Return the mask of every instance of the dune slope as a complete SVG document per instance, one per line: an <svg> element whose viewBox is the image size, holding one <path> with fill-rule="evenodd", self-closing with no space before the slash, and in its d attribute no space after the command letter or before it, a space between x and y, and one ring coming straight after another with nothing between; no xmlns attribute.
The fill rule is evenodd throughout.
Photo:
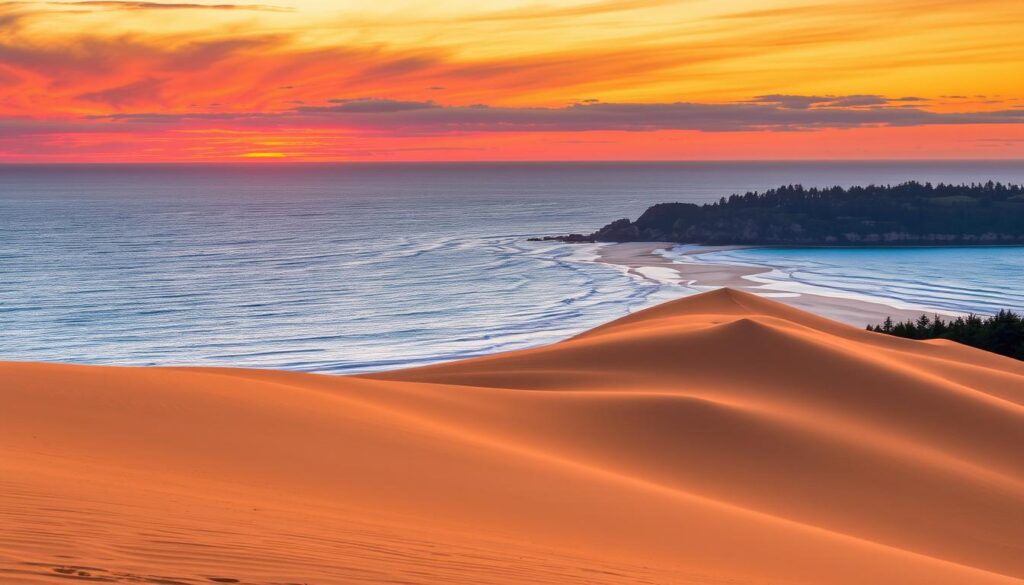
<svg viewBox="0 0 1024 585"><path fill-rule="evenodd" d="M982 584L1024 583L1024 364L951 343L909 341L861 331L749 294L723 289L651 308L552 346L471 360L360 377L336 377L273 371L183 368L119 368L17 363L0 363L0 583L40 583L72 580L147 583L497 583Z"/></svg>

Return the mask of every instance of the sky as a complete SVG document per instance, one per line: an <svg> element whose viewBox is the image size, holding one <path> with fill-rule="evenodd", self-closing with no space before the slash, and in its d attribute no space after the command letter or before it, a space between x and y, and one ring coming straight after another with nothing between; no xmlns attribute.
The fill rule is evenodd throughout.
<svg viewBox="0 0 1024 585"><path fill-rule="evenodd" d="M1024 0L572 0L568 1L474 0L268 0L264 3L91 0L0 1L0 162L200 162L523 160L1024 159Z"/></svg>

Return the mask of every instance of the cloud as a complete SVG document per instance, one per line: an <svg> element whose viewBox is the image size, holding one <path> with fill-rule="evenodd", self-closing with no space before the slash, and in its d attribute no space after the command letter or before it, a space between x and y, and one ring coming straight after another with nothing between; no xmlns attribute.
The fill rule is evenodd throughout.
<svg viewBox="0 0 1024 585"><path fill-rule="evenodd" d="M387 61L367 68L362 71L361 75L366 78L374 80L379 82L383 77L395 77L428 70L437 66L438 62L436 58L424 56L410 56L392 59Z"/></svg>
<svg viewBox="0 0 1024 585"><path fill-rule="evenodd" d="M679 0L606 0L603 1L564 7L549 7L542 5L532 5L515 9L477 14L464 18L465 21L487 21L530 20L576 18L647 9L673 5Z"/></svg>
<svg viewBox="0 0 1024 585"><path fill-rule="evenodd" d="M554 108L522 107L493 107L485 105L443 106L435 103L381 99L340 99L321 106L300 106L288 111L275 113L256 112L177 114L146 113L97 116L92 119L98 122L127 122L167 125L217 122L243 126L272 124L303 128L340 128L393 135L464 133L615 131L642 132L665 130L686 130L708 132L730 132L753 131L791 132L830 128L891 127L974 124L1024 124L1024 109L951 113L930 111L904 105L885 105L891 102L878 96L856 96L768 96L760 101L721 103L674 102L670 103L580 103Z"/></svg>
<svg viewBox="0 0 1024 585"><path fill-rule="evenodd" d="M132 133L142 129L142 125L130 122L105 124L99 125L87 119L75 119L53 120L18 117L0 117L0 138L8 139L26 137L59 136L81 134Z"/></svg>
<svg viewBox="0 0 1024 585"><path fill-rule="evenodd" d="M112 39L80 38L61 43L38 45L5 43L0 38L0 65L17 70L22 70L46 82L50 101L55 97L54 90L72 86L100 83L112 77L125 74L131 69L140 68L149 74L141 79L160 75L207 71L212 67L246 55L278 47L284 42L281 37L268 36L195 40L168 41L164 47L128 36ZM118 86L140 81L137 75L121 81ZM108 87L91 87L74 95L82 95Z"/></svg>
<svg viewBox="0 0 1024 585"><path fill-rule="evenodd" d="M118 108L138 104L159 102L163 81L157 79L148 78L107 89L78 95L76 99L106 104Z"/></svg>
<svg viewBox="0 0 1024 585"><path fill-rule="evenodd" d="M156 2L121 0L79 0L81 1L49 2L44 3L55 6L69 6L112 10L229 10L279 12L293 12L294 9L287 7L257 4L202 4L198 3Z"/></svg>
<svg viewBox="0 0 1024 585"><path fill-rule="evenodd" d="M773 105L781 108L792 109L806 109L814 105L828 102L831 98L819 96L784 95L782 94L759 95L749 101L753 103Z"/></svg>
<svg viewBox="0 0 1024 585"><path fill-rule="evenodd" d="M890 104L891 101L881 96L875 95L851 95L838 98L827 103L828 107L845 107L868 106L878 106Z"/></svg>
<svg viewBox="0 0 1024 585"><path fill-rule="evenodd" d="M807 18L748 23L721 22L712 15L733 5L666 19L679 0L591 0L577 3L539 2L502 10L486 3L462 10L439 5L416 10L363 11L339 5L328 10L299 10L293 15L187 13L190 9L215 11L278 10L274 0L249 0L253 4L126 0L4 3L0 0L0 19L17 20L20 33L0 22L0 67L30 81L15 89L0 86L0 114L55 115L133 111L179 112L216 101L233 110L273 112L290 107L284 96L267 89L289 85L296 90L286 97L317 105L334 96L386 96L419 101L443 86L445 101L460 103L475 101L506 105L551 105L588 95L612 102L637 98L666 101L680 95L722 100L763 93L760 103L794 109L845 105L864 107L891 105L872 93L927 95L957 91L978 81L935 73L936 83L906 86L900 71L949 62L959 64L1017 62L1021 44L1011 35L988 34L976 41L945 33L919 51L916 44L869 42L894 35L891 27L862 26L857 13L890 15L885 5L842 9L843 18L831 19L835 7L813 5ZM964 28L976 17L934 8L934 20ZM162 83L147 104L144 91L131 91L134 83ZM813 96L785 95L794 87L806 87L811 79ZM829 103L831 92L850 94L848 104ZM576 16L582 14L600 17L581 28ZM998 22L1008 21L1006 15L997 10L985 17ZM921 29L901 26L900 39ZM135 98L121 96L117 88L126 88ZM414 24L425 17L434 24ZM761 67L763 59L778 66Z"/></svg>
<svg viewBox="0 0 1024 585"><path fill-rule="evenodd" d="M24 14L13 12L0 14L0 29L11 30L18 26L21 21L25 18Z"/></svg>
<svg viewBox="0 0 1024 585"><path fill-rule="evenodd" d="M841 108L846 107L869 106L884 106L900 101L917 100L921 98L905 98L891 99L878 95L815 96L790 95L778 94L756 96L751 102L753 103L774 105L786 109L807 109L813 107Z"/></svg>
<svg viewBox="0 0 1024 585"><path fill-rule="evenodd" d="M335 99L329 100L330 106L313 107L311 106L299 108L299 111L323 113L329 113L333 112L340 113L391 113L414 110L431 109L441 107L433 102L409 101L369 98L359 98L357 99Z"/></svg>
<svg viewBox="0 0 1024 585"><path fill-rule="evenodd" d="M997 138L989 138L975 139L974 142L979 143L984 143L1001 145L1014 144L1024 144L1024 138L1013 138L1009 137L1005 138L995 137Z"/></svg>

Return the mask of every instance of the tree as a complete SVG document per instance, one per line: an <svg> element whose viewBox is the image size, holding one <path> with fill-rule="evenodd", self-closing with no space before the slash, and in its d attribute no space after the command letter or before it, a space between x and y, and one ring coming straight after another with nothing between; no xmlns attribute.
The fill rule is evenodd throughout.
<svg viewBox="0 0 1024 585"><path fill-rule="evenodd" d="M894 323L888 316L881 325L867 326L872 331L912 339L925 339L942 338L1018 359L1024 360L1024 317L1009 310L1002 310L993 316L983 317L972 314L946 321L936 314L931 318L924 314L915 320L909 320Z"/></svg>
<svg viewBox="0 0 1024 585"><path fill-rule="evenodd" d="M881 327L877 330L886 333L892 333L894 324L891 317L887 316Z"/></svg>

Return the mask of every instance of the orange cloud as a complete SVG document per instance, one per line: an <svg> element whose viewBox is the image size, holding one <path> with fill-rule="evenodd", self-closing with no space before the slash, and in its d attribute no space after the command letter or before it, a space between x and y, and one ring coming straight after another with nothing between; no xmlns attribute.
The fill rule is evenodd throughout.
<svg viewBox="0 0 1024 585"><path fill-rule="evenodd" d="M704 143L732 142L738 154L752 145L794 141L823 145L832 132L873 129L864 136L903 135L898 128L954 126L973 129L972 140L994 140L993 127L1014 138L1023 107L1024 11L1008 0L866 0L860 3L766 0L754 10L739 0L572 0L549 4L503 0L478 7L456 2L413 12L400 0L391 3L351 2L343 12L330 2L295 0L273 4L85 0L78 2L0 2L0 131L6 159L80 156L89 160L135 152L136 159L209 158L219 144L233 154L275 152L293 158L388 156L388 139L397 156L477 156L518 156L500 144L511 136L577 135L577 151L620 152L611 146L595 147L593 133L654 156L692 151L658 143L673 132ZM215 131L283 138L290 144L305 132L310 138L299 148L273 149L214 140ZM1018 142L971 142L965 149L998 156L1019 154ZM537 156L572 156L567 146L550 146ZM949 156L943 144L920 156ZM777 138L778 131L800 131L798 136ZM430 142L413 150L410 139ZM729 132L731 137L710 137L711 132Z"/></svg>
<svg viewBox="0 0 1024 585"><path fill-rule="evenodd" d="M406 101L382 99L341 99L274 112L123 113L58 120L0 118L0 160L229 160L235 158L275 158L293 160L492 160L614 158L641 160L681 157L726 158L1008 158L1024 152L1024 108L950 113L930 111L907 103L921 105L922 98L885 99L878 96L777 96L730 103L609 104L592 101L558 108L528 108L442 105L431 101Z"/></svg>
<svg viewBox="0 0 1024 585"><path fill-rule="evenodd" d="M281 12L288 12L293 9L286 7L255 4L212 4L190 3L133 1L129 0L82 0L76 1L71 0L62 2L49 0L48 5L82 8L118 10L239 10Z"/></svg>
<svg viewBox="0 0 1024 585"><path fill-rule="evenodd" d="M442 135L426 140L421 137L360 135L341 130L261 128L242 130L203 130L168 133L137 130L126 136L120 133L77 133L42 135L32 140L0 138L0 159L10 162L156 162L179 161L225 162L352 161L631 160L931 159L1024 159L1024 130L996 125L964 125L887 128L828 129L805 133L767 133L763 132L705 133L694 131L668 130L643 133L615 131L530 133L512 131L499 136L483 133ZM253 153L276 153L274 158L246 157Z"/></svg>

